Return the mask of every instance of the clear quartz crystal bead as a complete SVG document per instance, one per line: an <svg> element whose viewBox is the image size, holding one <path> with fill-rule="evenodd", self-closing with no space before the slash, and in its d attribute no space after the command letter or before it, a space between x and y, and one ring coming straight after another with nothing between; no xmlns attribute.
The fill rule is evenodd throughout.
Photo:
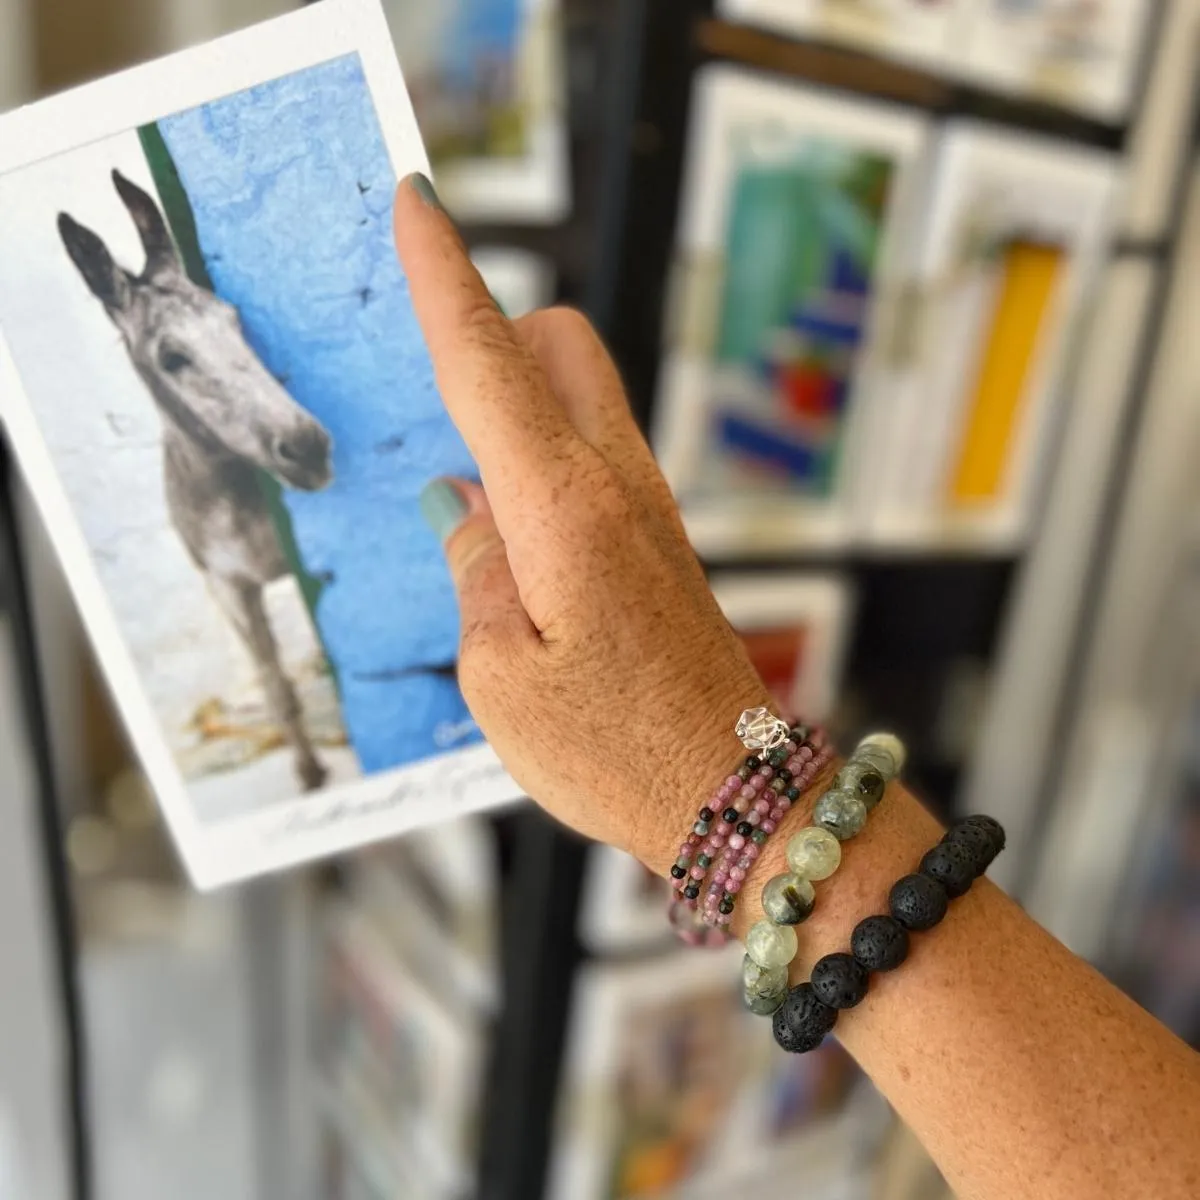
<svg viewBox="0 0 1200 1200"><path fill-rule="evenodd" d="M750 750L771 750L783 744L789 736L789 728L785 722L773 715L766 706L743 711L736 725L735 732L746 748Z"/></svg>

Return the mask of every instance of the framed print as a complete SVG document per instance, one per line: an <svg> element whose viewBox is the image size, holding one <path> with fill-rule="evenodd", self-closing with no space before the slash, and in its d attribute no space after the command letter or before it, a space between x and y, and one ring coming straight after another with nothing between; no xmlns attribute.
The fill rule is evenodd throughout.
<svg viewBox="0 0 1200 1200"><path fill-rule="evenodd" d="M949 49L956 20L973 0L719 0L718 12L729 20L757 25L789 35L842 44L873 53L932 66L940 64Z"/></svg>
<svg viewBox="0 0 1200 1200"><path fill-rule="evenodd" d="M316 1057L321 1108L359 1173L401 1190L389 1194L438 1198L463 1194L472 1175L467 1138L479 1103L484 1046L478 1026L454 1019L393 954L371 919L350 907L339 907L327 914L323 953L319 963Z"/></svg>
<svg viewBox="0 0 1200 1200"><path fill-rule="evenodd" d="M870 454L870 397L887 381L886 327L901 248L895 235L912 207L916 160L926 142L923 120L882 105L853 101L717 65L698 73L674 269L672 309L655 419L654 445L680 505L689 534L702 557L775 555L811 546L838 546L851 535Z"/></svg>
<svg viewBox="0 0 1200 1200"><path fill-rule="evenodd" d="M989 85L1067 107L1113 123L1123 120L1129 107L1140 59L1154 7L1152 0L974 0L964 13L962 44L967 48L962 70Z"/></svg>
<svg viewBox="0 0 1200 1200"><path fill-rule="evenodd" d="M268 23L17 111L0 120L0 416L32 490L134 744L194 883L206 888L515 798L518 794L471 720L456 683L457 611L440 548L419 515L418 493L431 477L475 470L443 407L392 244L391 207L396 178L428 165L375 0L327 0Z"/></svg>
<svg viewBox="0 0 1200 1200"><path fill-rule="evenodd" d="M384 7L424 138L436 171L440 198L459 221L554 224L569 214L571 195L569 168L561 0L440 0L436 3L384 0Z"/></svg>
<svg viewBox="0 0 1200 1200"><path fill-rule="evenodd" d="M494 298L507 316L514 319L554 303L556 283L554 263L546 257L517 247L505 246L480 246L472 250L471 257Z"/></svg>
<svg viewBox="0 0 1200 1200"><path fill-rule="evenodd" d="M832 1039L812 1055L780 1056L764 1021L743 1008L738 984L743 948L732 946L710 953L677 952L632 965L589 967L577 980L560 1101L558 1133L547 1195L553 1200L601 1200L706 1195L722 1181L735 1190L756 1163L808 1136L806 1161L818 1148L845 1167L853 1154L853 1142L829 1120L841 1112L856 1075L848 1057Z"/></svg>
<svg viewBox="0 0 1200 1200"><path fill-rule="evenodd" d="M890 404L890 452L878 463L874 539L884 545L1009 549L1019 544L1028 531L1041 467L1045 463L1076 344L1087 317L1090 289L1107 249L1118 183L1117 166L1109 155L963 121L948 130L941 143L913 286L916 327L910 369L900 376Z"/></svg>

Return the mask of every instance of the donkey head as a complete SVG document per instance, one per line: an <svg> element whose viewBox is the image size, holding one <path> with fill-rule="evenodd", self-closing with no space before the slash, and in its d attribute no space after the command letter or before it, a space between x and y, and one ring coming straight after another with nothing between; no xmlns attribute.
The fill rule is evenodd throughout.
<svg viewBox="0 0 1200 1200"><path fill-rule="evenodd" d="M131 359L169 421L210 452L232 454L264 468L282 482L304 490L318 490L331 480L331 439L325 428L290 397L246 342L236 308L187 278L158 206L148 194L114 170L112 180L138 231L147 258L141 274L136 276L117 264L102 239L64 213L58 215L58 230L71 259L124 338Z"/></svg>

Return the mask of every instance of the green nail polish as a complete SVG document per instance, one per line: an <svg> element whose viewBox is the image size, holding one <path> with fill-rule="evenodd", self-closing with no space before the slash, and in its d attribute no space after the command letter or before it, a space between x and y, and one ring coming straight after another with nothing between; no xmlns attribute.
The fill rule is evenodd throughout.
<svg viewBox="0 0 1200 1200"><path fill-rule="evenodd" d="M431 181L427 176L421 173L414 173L410 178L411 185L423 202L429 207L439 211L445 211Z"/></svg>
<svg viewBox="0 0 1200 1200"><path fill-rule="evenodd" d="M421 492L419 502L423 516L438 538L443 542L452 535L467 515L469 506L458 488L448 480L438 479L428 484Z"/></svg>

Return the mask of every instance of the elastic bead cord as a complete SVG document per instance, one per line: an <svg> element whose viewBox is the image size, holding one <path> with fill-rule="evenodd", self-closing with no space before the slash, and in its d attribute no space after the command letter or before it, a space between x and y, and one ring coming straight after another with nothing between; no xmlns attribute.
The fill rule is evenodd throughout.
<svg viewBox="0 0 1200 1200"><path fill-rule="evenodd" d="M920 871L898 880L889 893L889 915L867 917L856 926L851 939L851 952L826 955L815 964L809 981L788 990L782 1002L774 1009L773 1030L776 1042L787 1052L803 1053L816 1048L835 1025L840 1011L857 1005L866 997L871 973L898 968L907 958L910 933L931 929L943 919L953 895L932 872L944 872L944 862L969 864L970 883L984 874L1006 843L1003 828L991 817L972 816L953 825L937 846L923 857ZM749 999L751 984L763 990L765 983L757 973L744 968L743 979ZM934 853L945 847L951 848L945 856ZM965 875L955 873L954 879L960 883Z"/></svg>
<svg viewBox="0 0 1200 1200"><path fill-rule="evenodd" d="M863 828L868 815L883 797L887 784L897 777L907 755L901 742L891 734L873 734L861 741L837 775L831 789L818 800L813 810L814 822L791 836L787 846L788 871L772 877L763 887L761 900L764 916L751 930L743 972L744 1000L750 1011L769 1017L783 1004L788 990L788 967L799 946L793 929L811 916L815 906L815 884L830 878L838 869L842 860L841 842L852 838ZM780 926L792 931L789 937L770 936L770 929ZM791 949L784 962L776 962L782 947ZM756 951L756 946L764 947L771 961L766 961Z"/></svg>

